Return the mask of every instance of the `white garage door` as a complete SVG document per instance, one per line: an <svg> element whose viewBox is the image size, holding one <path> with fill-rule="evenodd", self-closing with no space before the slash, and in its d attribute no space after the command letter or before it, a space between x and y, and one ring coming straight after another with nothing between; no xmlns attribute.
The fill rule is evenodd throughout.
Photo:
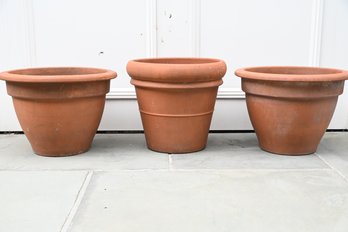
<svg viewBox="0 0 348 232"><path fill-rule="evenodd" d="M127 60L135 58L169 56L195 56L219 58L224 59L228 66L228 71L220 88L211 130L245 130L251 128L245 105L244 95L240 88L240 80L234 76L234 70L239 67L261 65L300 65L323 66L348 69L348 1L344 0L216 0L179 0L175 1L163 0L129 0L125 1L105 0L45 0L0 0L0 71L17 68L41 66L89 66L107 68L117 71L119 77L112 81L111 91L107 98L107 104L99 130L138 130L142 128L136 102L134 89L129 83L130 79L125 70ZM12 105L11 98L6 94L5 83L1 82L0 87L0 131L13 131L20 130ZM330 129L347 129L348 109L348 93L341 95Z"/></svg>

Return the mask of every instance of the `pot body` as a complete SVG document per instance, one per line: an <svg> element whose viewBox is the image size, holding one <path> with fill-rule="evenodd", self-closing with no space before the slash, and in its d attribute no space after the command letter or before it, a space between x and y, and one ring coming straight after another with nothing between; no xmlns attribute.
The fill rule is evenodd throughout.
<svg viewBox="0 0 348 232"><path fill-rule="evenodd" d="M246 100L249 116L256 133L261 148L272 153L288 155L301 155L314 153L332 118L336 105L338 97L343 91L344 85L344 80L314 82L296 81L276 81L245 79L242 79L242 88L246 95Z"/></svg>
<svg viewBox="0 0 348 232"><path fill-rule="evenodd" d="M204 149L206 145L211 121L214 109L218 86L222 84L222 81L194 84L171 84L151 83L143 81L132 80L132 84L136 85L136 92L147 145L151 150L168 153L185 153L198 151Z"/></svg>
<svg viewBox="0 0 348 232"><path fill-rule="evenodd" d="M132 78L131 83L135 86L143 127L148 148L155 151L166 153L184 153L195 152L204 149L206 145L211 121L214 109L218 88L222 83L222 78L226 71L226 66L224 62L216 59L198 58L156 58L152 59L145 59L130 61L127 66L127 71Z"/></svg>
<svg viewBox="0 0 348 232"><path fill-rule="evenodd" d="M13 97L13 102L17 116L21 126L31 145L34 152L39 155L46 156L67 156L82 153L89 149L101 119L105 103L105 96L109 89L109 80L98 81L78 83L29 83L7 82L7 93Z"/></svg>

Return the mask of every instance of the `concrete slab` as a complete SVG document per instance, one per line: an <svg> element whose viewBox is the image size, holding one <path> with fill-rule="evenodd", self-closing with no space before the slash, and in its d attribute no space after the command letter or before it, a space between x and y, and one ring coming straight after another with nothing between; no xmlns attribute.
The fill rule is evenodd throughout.
<svg viewBox="0 0 348 232"><path fill-rule="evenodd" d="M315 232L339 231L346 232L348 227L348 183L332 170L274 171L259 170L255 171L219 171L215 170L197 171L150 171L101 172L94 175L84 198L70 228L74 232L121 231L125 232L136 231L163 231L170 232L185 231L189 232L236 231L300 232L317 231Z"/></svg>
<svg viewBox="0 0 348 232"><path fill-rule="evenodd" d="M80 189L85 179L87 172L80 171L68 172L34 172L28 171L24 172L10 171L0 171L0 231L7 232L20 232L24 231L29 232L60 232L63 225L73 206Z"/></svg>
<svg viewBox="0 0 348 232"><path fill-rule="evenodd" d="M315 155L301 156L285 156L272 154L261 150L258 146L256 135L253 133L244 133L230 134L210 134L206 149L198 153L194 153L181 155L171 155L171 168L176 169L300 169L307 168L305 169L329 168L322 160Z"/></svg>
<svg viewBox="0 0 348 232"><path fill-rule="evenodd" d="M321 142L320 151L318 154L320 158L328 164L332 168L337 171L348 179L348 132L340 132L334 133L330 133L326 133L324 137Z"/></svg>
<svg viewBox="0 0 348 232"><path fill-rule="evenodd" d="M145 143L145 139L143 134L99 134L95 136L92 147L88 152L74 156L66 157L43 157L33 154L29 143L24 135L6 135L0 136L0 169L13 170L114 170L125 169L129 170L140 169L168 169L168 155L154 152L147 149Z"/></svg>
<svg viewBox="0 0 348 232"><path fill-rule="evenodd" d="M251 133L247 134L239 133L241 134L210 134L207 146L205 150L198 152L189 154L173 155L169 156L166 154L154 152L147 149L143 134L100 134L96 135L92 148L86 153L75 156L56 158L50 158L38 156L33 153L29 144L24 135L6 135L0 136L0 169L7 170L132 170L155 169L168 169L168 167L176 169L289 169L305 169L329 168L326 164L315 155L294 157L274 155L260 150L257 144L256 135Z"/></svg>

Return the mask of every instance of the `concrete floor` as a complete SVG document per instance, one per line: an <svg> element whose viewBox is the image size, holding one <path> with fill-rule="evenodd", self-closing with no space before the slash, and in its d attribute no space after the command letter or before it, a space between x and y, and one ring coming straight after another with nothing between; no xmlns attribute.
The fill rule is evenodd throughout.
<svg viewBox="0 0 348 232"><path fill-rule="evenodd" d="M296 231L311 231L315 232L348 231L348 133L326 133L316 154L298 157L278 156L261 151L257 146L256 134L210 134L207 149L198 153L182 155L170 155L153 152L146 149L143 134L129 134L97 135L90 152L76 156L61 158L45 158L33 154L29 144L23 135L0 135L0 231L9 232L38 231L49 232L61 231L86 232L131 231L152 232L156 231L175 232L265 231L269 232Z"/></svg>

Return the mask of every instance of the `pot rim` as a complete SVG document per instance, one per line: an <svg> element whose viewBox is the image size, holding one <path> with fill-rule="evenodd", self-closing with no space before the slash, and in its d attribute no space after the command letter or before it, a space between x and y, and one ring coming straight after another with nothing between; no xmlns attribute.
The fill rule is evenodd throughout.
<svg viewBox="0 0 348 232"><path fill-rule="evenodd" d="M156 82L179 83L187 83L198 82L213 81L221 79L226 74L227 66L223 60L212 58L190 57L160 57L158 58L147 58L130 60L127 65L127 72L133 79Z"/></svg>
<svg viewBox="0 0 348 232"><path fill-rule="evenodd" d="M344 70L332 68L317 67L303 66L255 66L253 67L249 67L237 69L234 74L242 78L258 80L273 81L304 82L312 82L335 81L340 81L348 79L348 72Z"/></svg>
<svg viewBox="0 0 348 232"><path fill-rule="evenodd" d="M152 64L155 65L176 65L180 66L187 65L199 65L212 63L221 62L222 60L214 58L196 57L157 57L155 58L143 58L131 60L132 62ZM196 62L196 61L200 61L201 62Z"/></svg>
<svg viewBox="0 0 348 232"><path fill-rule="evenodd" d="M96 81L109 80L117 77L117 73L111 70L99 68L87 67L36 67L34 68L16 69L0 73L0 79L7 81L15 82L36 83L56 83L79 82L83 82Z"/></svg>

